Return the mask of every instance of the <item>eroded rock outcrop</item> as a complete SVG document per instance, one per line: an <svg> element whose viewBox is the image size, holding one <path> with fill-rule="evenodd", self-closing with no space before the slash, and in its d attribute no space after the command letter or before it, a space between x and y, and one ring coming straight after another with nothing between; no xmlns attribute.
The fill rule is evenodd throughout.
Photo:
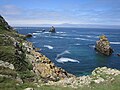
<svg viewBox="0 0 120 90"><path fill-rule="evenodd" d="M50 30L49 31L49 32L54 33L56 32L55 29L56 28L52 26Z"/></svg>
<svg viewBox="0 0 120 90"><path fill-rule="evenodd" d="M95 49L101 53L108 56L112 54L113 53L113 49L111 48L110 43L105 35L101 35L103 36L100 36L100 40L96 41L96 45Z"/></svg>

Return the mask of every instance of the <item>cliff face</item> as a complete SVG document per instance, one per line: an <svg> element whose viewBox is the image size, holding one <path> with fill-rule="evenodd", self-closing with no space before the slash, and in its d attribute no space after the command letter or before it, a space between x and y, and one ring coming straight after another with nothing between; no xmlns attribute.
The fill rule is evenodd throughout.
<svg viewBox="0 0 120 90"><path fill-rule="evenodd" d="M42 53L37 52L32 43L25 40L26 36L19 34L14 30L13 29L5 20L1 15L0 18L0 68L3 68L0 71L0 75L7 77L8 76L14 78L15 78L15 80L19 77L21 80L21 82L25 82L29 81L36 82L40 80L44 82L53 81L57 81L61 79L71 77L72 75L67 73L66 71L62 69L55 66L46 56L41 54ZM11 71L10 72L10 73L7 72Z"/></svg>
<svg viewBox="0 0 120 90"><path fill-rule="evenodd" d="M96 41L96 45L95 49L101 53L108 56L112 54L113 53L113 49L111 48L110 43L105 35L101 35L103 36L100 36L100 40L98 41Z"/></svg>
<svg viewBox="0 0 120 90"><path fill-rule="evenodd" d="M2 81L4 81L9 78L9 79L14 81L18 83L22 83L30 80L33 81L35 80L34 76L35 76L33 72L31 72L32 68L32 67L31 63L27 60L26 59L26 49L23 47L22 42L25 41L25 36L17 33L16 32L5 20L1 15L0 18L0 80L1 78L6 79Z"/></svg>

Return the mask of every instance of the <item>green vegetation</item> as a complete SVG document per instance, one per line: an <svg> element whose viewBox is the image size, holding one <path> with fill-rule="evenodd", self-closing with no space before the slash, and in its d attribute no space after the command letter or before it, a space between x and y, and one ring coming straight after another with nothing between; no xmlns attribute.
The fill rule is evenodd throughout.
<svg viewBox="0 0 120 90"><path fill-rule="evenodd" d="M2 89L3 90L3 89L8 90L8 89L11 90L15 90L19 88L17 87L21 88L20 90L24 87L24 88L28 86L29 82L29 81L33 81L35 75L29 70L32 70L32 63L31 65L27 59L26 61L26 51L24 50L21 49L23 48L18 48L14 46L14 44L16 41L19 42L24 42L25 40L25 36L17 33L16 31L12 29L4 19L0 16L0 60L5 61L3 62L7 62L14 65L15 70L13 70L9 68L1 66L0 67L0 74L4 76L4 75L6 76L10 76L11 78L0 77L0 90ZM25 83L21 85L17 86L16 87L16 83L15 79L18 75L23 81L23 82L27 82L28 84ZM31 84L30 86L32 86Z"/></svg>
<svg viewBox="0 0 120 90"><path fill-rule="evenodd" d="M11 69L0 66L1 70L0 68L0 74L5 75L9 75L13 77L16 77L17 76L17 72L15 70L11 70Z"/></svg>
<svg viewBox="0 0 120 90"><path fill-rule="evenodd" d="M20 78L24 81L23 82L33 81L35 76L35 74L34 73L29 71L28 69L27 71L19 72L19 74Z"/></svg>
<svg viewBox="0 0 120 90"><path fill-rule="evenodd" d="M0 75L0 90L22 90L28 87L36 88L34 87L36 87L33 83L29 82L30 83L25 83L21 84L17 83L18 82L13 79L4 77L2 77Z"/></svg>

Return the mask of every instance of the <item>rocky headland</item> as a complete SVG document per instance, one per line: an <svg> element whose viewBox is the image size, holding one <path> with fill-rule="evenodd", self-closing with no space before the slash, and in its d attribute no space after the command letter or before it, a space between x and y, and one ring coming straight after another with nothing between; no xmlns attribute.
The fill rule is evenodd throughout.
<svg viewBox="0 0 120 90"><path fill-rule="evenodd" d="M85 87L83 86L92 88L91 84L99 84L105 82L111 82L115 80L115 77L120 75L120 71L115 69L111 69L106 67L99 67L94 70L91 75L84 76L78 77L67 72L63 69L59 67L56 66L51 60L41 53L37 52L40 50L38 48L34 47L32 43L27 41L26 40L27 37L24 35L19 34L10 26L9 25L1 15L0 18L0 89L3 90L10 90L14 90L9 88L13 88L16 90L17 87L21 88L21 90L25 89L26 90L32 90L37 88L41 88L43 86L54 86L76 88L83 87ZM106 38L106 40L101 39L103 44L103 40L104 41L108 43ZM106 55L108 55L111 53L107 52ZM8 84L6 86L6 82L10 84ZM101 40L100 42L97 43L101 43ZM14 88L13 86L14 84ZM23 84L23 88L22 86Z"/></svg>

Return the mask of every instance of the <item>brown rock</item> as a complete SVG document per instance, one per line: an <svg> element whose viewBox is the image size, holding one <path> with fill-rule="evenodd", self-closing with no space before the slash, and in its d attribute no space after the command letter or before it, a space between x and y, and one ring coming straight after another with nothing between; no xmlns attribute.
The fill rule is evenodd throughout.
<svg viewBox="0 0 120 90"><path fill-rule="evenodd" d="M98 41L96 41L96 45L95 50L96 50L103 54L108 56L112 54L113 53L113 49L111 48L110 43L105 35L101 35L103 36L100 36L100 40Z"/></svg>

